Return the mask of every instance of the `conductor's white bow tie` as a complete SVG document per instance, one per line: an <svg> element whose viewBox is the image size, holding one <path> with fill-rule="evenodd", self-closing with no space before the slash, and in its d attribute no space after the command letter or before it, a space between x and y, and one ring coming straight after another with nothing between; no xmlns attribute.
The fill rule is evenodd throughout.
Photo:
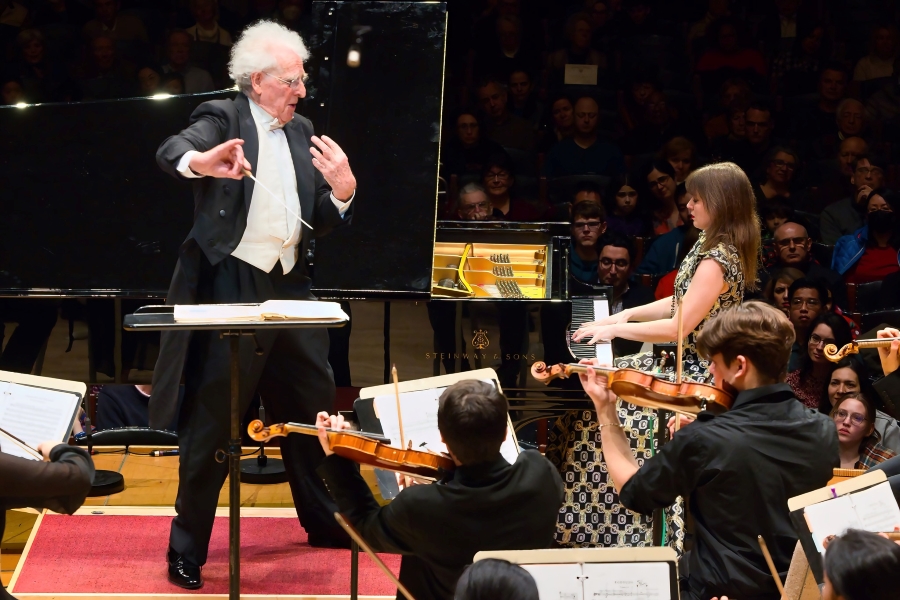
<svg viewBox="0 0 900 600"><path fill-rule="evenodd" d="M278 129L282 129L287 123L281 123L278 118L274 118L272 121L267 124L267 131L274 131Z"/></svg>

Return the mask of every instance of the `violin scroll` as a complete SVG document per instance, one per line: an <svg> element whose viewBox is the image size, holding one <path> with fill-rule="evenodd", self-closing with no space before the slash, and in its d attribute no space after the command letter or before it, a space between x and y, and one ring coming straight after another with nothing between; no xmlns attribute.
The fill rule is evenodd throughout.
<svg viewBox="0 0 900 600"><path fill-rule="evenodd" d="M270 426L265 426L261 420L253 420L248 426L248 434L254 441L261 442L265 442L274 437L287 436L288 431L284 424L277 424Z"/></svg>
<svg viewBox="0 0 900 600"><path fill-rule="evenodd" d="M555 379L560 378L568 378L570 374L564 364L557 364L548 367L545 362L539 361L533 364L531 368L531 372L534 379L546 385Z"/></svg>
<svg viewBox="0 0 900 600"><path fill-rule="evenodd" d="M859 348L856 342L852 342L839 349L835 344L829 344L825 346L823 351L825 356L829 361L838 362L846 356L850 354L855 354L859 352Z"/></svg>

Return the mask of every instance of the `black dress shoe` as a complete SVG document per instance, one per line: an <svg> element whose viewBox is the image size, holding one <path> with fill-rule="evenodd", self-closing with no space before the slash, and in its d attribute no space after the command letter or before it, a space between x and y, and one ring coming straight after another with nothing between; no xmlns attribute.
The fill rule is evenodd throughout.
<svg viewBox="0 0 900 600"><path fill-rule="evenodd" d="M188 564L182 556L170 549L167 556L168 562L168 580L172 583L184 589L198 589L203 586L203 582L201 574L201 567Z"/></svg>
<svg viewBox="0 0 900 600"><path fill-rule="evenodd" d="M312 534L308 534L308 542L310 546L320 548L348 549L350 548L351 540L347 534L342 531L342 535Z"/></svg>

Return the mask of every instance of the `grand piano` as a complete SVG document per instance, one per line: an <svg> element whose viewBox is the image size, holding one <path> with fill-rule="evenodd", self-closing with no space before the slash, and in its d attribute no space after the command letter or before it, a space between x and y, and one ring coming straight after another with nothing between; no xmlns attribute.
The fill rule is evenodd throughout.
<svg viewBox="0 0 900 600"><path fill-rule="evenodd" d="M446 3L316 2L314 6L315 33L308 41L312 56L306 69L312 78L302 112L312 119L318 133L340 140L354 167L361 195L354 212L354 224L317 241L309 257L317 295L323 299L382 301L388 326L391 301L425 301L453 304L455 311L482 302L546 305L572 301L567 283L568 226L558 223L437 222L438 168L443 97ZM193 220L190 188L161 172L154 162L155 151L165 137L185 127L193 110L203 101L233 97L234 89L206 94L0 108L0 212L0 297L113 298L120 311L123 298L159 303L164 299L181 244ZM551 392L520 389L512 403L517 424L556 414L574 403L586 405L582 391ZM575 322L601 317L608 308L601 289L598 298L575 301ZM609 348L578 347L577 357L597 355L609 362ZM355 69L347 65L347 51L353 43L361 46L361 62ZM386 342L385 377L391 360Z"/></svg>

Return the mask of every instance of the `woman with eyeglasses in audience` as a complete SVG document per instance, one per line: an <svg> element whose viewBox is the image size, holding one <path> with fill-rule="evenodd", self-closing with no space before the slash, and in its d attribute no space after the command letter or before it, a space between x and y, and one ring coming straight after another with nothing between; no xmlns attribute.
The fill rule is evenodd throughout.
<svg viewBox="0 0 900 600"><path fill-rule="evenodd" d="M830 414L836 404L845 396L860 395L873 402L877 401L879 397L869 378L869 371L865 363L856 356L847 356L836 363L818 408L821 413ZM874 424L876 434L880 436L880 443L895 452L900 453L900 426L895 418L888 414L876 408Z"/></svg>
<svg viewBox="0 0 900 600"><path fill-rule="evenodd" d="M807 349L800 357L798 368L789 372L786 381L794 391L795 395L807 407L817 409L822 402L827 384L836 366L824 356L824 346L834 344L839 348L851 341L850 327L842 317L831 312L827 312L814 319L807 330L807 335L801 348Z"/></svg>
<svg viewBox="0 0 900 600"><path fill-rule="evenodd" d="M792 196L792 186L796 172L800 165L798 154L789 148L778 146L770 150L763 161L764 172L761 178L762 183L754 186L757 202L760 209L773 199L778 197L789 200L792 205L796 205L798 199Z"/></svg>
<svg viewBox="0 0 900 600"><path fill-rule="evenodd" d="M882 444L880 436L875 432L875 408L861 393L847 395L837 400L830 414L835 423L839 441L839 449L841 468L852 469L867 469L891 458L898 454Z"/></svg>
<svg viewBox="0 0 900 600"><path fill-rule="evenodd" d="M649 197L655 200L651 208L653 230L656 235L662 235L683 224L675 199L676 183L676 171L666 159L655 159L645 164L638 176L642 189L639 193L646 189Z"/></svg>
<svg viewBox="0 0 900 600"><path fill-rule="evenodd" d="M493 208L492 214L496 220L507 221L538 221L542 214L527 200L514 194L515 190L514 185L515 179L513 162L505 152L491 155L485 163L482 173L482 182Z"/></svg>

